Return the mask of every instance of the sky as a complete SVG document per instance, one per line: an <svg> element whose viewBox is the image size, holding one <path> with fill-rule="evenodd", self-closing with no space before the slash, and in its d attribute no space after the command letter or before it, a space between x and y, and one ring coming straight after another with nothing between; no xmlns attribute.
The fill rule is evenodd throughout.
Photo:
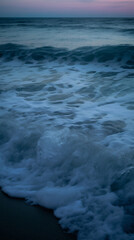
<svg viewBox="0 0 134 240"><path fill-rule="evenodd" d="M134 0L0 0L0 17L134 17Z"/></svg>

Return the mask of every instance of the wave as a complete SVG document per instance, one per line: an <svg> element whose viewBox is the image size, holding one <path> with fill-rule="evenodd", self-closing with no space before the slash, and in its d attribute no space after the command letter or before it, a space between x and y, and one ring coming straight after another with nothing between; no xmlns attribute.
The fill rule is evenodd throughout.
<svg viewBox="0 0 134 240"><path fill-rule="evenodd" d="M34 48L13 44L0 45L1 61L15 61L3 64L1 71L1 99L0 104L1 110L0 127L0 185L3 191L12 197L23 197L30 203L37 204L54 210L54 214L58 217L62 227L73 232L78 232L78 240L134 240L134 166L133 131L134 127L133 118L134 103L133 98L133 71L119 69L118 65L128 68L133 68L134 46L129 45L94 47L84 47L71 50L50 47ZM57 62L86 64L93 64L84 66L66 66ZM42 68L44 61L57 61L55 64L49 64ZM21 67L16 66L16 60L20 62ZM94 65L97 61L101 65ZM36 63L31 66L27 63ZM112 66L105 68L108 64Z"/></svg>
<svg viewBox="0 0 134 240"><path fill-rule="evenodd" d="M131 29L122 29L121 32L125 33L134 34L134 28L129 28Z"/></svg>
<svg viewBox="0 0 134 240"><path fill-rule="evenodd" d="M84 29L89 31L98 30L114 30L114 27L104 26L97 26L95 25L91 26L87 24L77 23L79 24L75 23L71 22L72 23L66 22L67 23L59 22L55 23L55 22L46 23L38 22L28 22L28 23L24 21L25 22L21 21L23 22L17 22L13 23L13 22L8 24L2 23L0 23L0 28L5 29L13 27L19 27L20 29L24 27L27 28L48 29L46 28L52 29L56 28L60 29L64 28L74 30L82 30Z"/></svg>
<svg viewBox="0 0 134 240"><path fill-rule="evenodd" d="M38 62L45 61L54 61L67 62L73 64L77 63L84 64L88 64L92 62L104 63L113 62L123 64L122 67L127 68L134 68L134 46L132 45L118 45L114 46L92 47L83 47L72 50L70 50L63 48L57 48L49 46L42 47L38 48L29 48L25 46L10 43L6 44L0 45L0 58L1 58L5 61L11 61L17 59L26 63L31 63L34 61Z"/></svg>
<svg viewBox="0 0 134 240"><path fill-rule="evenodd" d="M119 239L132 240L134 236L133 222L134 218L134 196L133 192L134 182L134 174L133 159L129 160L129 155L123 160L123 156L117 158L114 154L107 152L104 146L94 144L93 138L88 136L83 132L63 130L58 132L53 130L46 132L40 136L37 130L27 134L25 130L22 130L21 134L16 132L15 138L7 131L8 127L3 125L3 129L8 132L7 139L10 138L2 150L2 153L5 163L1 160L1 167L0 172L1 176L0 183L4 192L13 197L25 197L29 203L38 204L44 207L50 208L54 210L56 216L60 219L60 223L63 228L69 228L71 232L78 231L78 240L104 240L108 239L115 240ZM34 129L38 129L37 124Z"/></svg>

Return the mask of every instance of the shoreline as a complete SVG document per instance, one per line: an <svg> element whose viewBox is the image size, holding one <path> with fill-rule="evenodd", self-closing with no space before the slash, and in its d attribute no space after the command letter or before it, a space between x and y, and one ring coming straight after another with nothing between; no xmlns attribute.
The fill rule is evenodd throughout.
<svg viewBox="0 0 134 240"><path fill-rule="evenodd" d="M26 204L26 202L22 199L17 198L13 198L7 195L0 190L0 235L2 240L38 240L76 240L76 235L74 234L66 233L60 226L58 222L58 219L54 216L53 211L39 206L33 206Z"/></svg>

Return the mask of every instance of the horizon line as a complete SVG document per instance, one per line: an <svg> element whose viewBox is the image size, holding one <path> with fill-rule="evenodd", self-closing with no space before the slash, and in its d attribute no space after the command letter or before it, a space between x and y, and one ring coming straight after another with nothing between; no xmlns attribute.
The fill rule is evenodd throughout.
<svg viewBox="0 0 134 240"><path fill-rule="evenodd" d="M81 16L68 16L62 17L64 16L49 16L51 17L47 16L0 16L0 18L134 18L134 16L118 16L120 17L114 16L85 16L87 17Z"/></svg>

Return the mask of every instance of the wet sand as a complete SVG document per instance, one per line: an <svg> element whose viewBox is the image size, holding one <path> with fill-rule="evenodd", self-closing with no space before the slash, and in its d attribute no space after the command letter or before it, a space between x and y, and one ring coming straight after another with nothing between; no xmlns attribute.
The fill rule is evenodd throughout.
<svg viewBox="0 0 134 240"><path fill-rule="evenodd" d="M58 219L54 216L52 211L43 208L38 206L31 206L26 204L24 200L21 199L11 198L1 192L0 193L0 239L3 240L76 240L76 236L67 233L62 229L58 223Z"/></svg>

